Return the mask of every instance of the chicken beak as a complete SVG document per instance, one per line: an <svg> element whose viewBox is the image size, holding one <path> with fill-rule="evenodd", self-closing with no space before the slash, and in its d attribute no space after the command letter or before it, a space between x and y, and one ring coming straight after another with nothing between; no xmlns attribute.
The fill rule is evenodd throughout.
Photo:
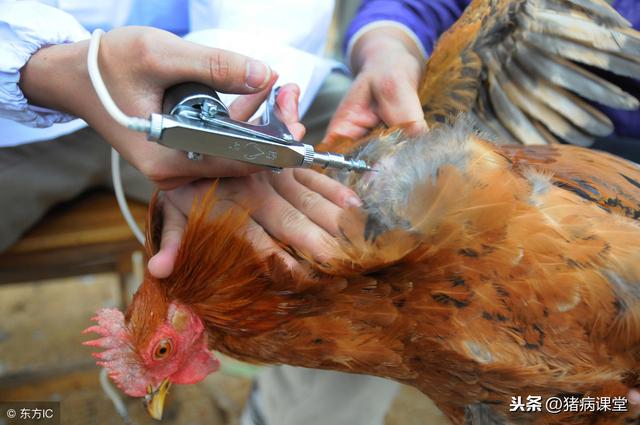
<svg viewBox="0 0 640 425"><path fill-rule="evenodd" d="M154 390L151 386L148 387L147 394L144 401L147 411L151 417L157 420L161 420L163 415L163 410L166 396L171 385L168 379L169 378L165 378L157 389Z"/></svg>

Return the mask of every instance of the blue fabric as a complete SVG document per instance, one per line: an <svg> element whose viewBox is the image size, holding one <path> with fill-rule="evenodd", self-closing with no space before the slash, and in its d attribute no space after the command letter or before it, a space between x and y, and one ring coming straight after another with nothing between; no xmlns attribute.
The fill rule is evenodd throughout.
<svg viewBox="0 0 640 425"><path fill-rule="evenodd" d="M640 111L622 111L601 105L594 105L607 115L612 121L615 127L615 135L618 136L640 139ZM633 25L634 29L640 30L640 1L636 0L617 0L612 3L613 7ZM630 94L640 100L640 80L615 76L608 74L607 79L611 80ZM640 150L640 143L636 149Z"/></svg>
<svg viewBox="0 0 640 425"><path fill-rule="evenodd" d="M345 36L345 48L356 32L366 25L379 20L391 20L405 25L413 31L422 43L427 55L431 53L439 36L445 31L457 20L471 0L363 0L360 7ZM595 104L596 106L610 117L616 128L617 136L632 137L640 140L640 111L622 111ZM640 29L640 0L615 0L612 5L626 18L630 21L635 29ZM640 99L640 81L631 79L607 75L607 78L612 80L626 91Z"/></svg>
<svg viewBox="0 0 640 425"><path fill-rule="evenodd" d="M157 28L161 28L183 37L189 30L189 6L187 0L165 0L163 1L139 1L134 3L126 25L136 25L151 26Z"/></svg>
<svg viewBox="0 0 640 425"><path fill-rule="evenodd" d="M640 22L640 3L636 0L616 0L611 4L619 13L632 23L633 27L637 29Z"/></svg>
<svg viewBox="0 0 640 425"><path fill-rule="evenodd" d="M427 54L431 53L438 37L456 21L471 0L363 0L357 14L347 30L345 37L345 47L351 38L359 29L372 22L383 20L391 20L404 24L414 32L423 45Z"/></svg>

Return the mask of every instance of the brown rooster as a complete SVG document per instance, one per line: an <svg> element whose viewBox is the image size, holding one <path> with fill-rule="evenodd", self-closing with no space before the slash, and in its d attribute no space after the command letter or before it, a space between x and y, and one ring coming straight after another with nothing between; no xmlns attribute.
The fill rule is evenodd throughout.
<svg viewBox="0 0 640 425"><path fill-rule="evenodd" d="M428 65L421 92L430 132L410 138L399 129L380 130L362 141L333 141L332 150L341 147L374 165L378 173L336 176L360 194L366 207L347 211L341 221L342 234L329 261L322 263L298 256L308 273L291 272L279 259L258 254L243 234L247 213L235 210L213 217L209 214L216 197L212 192L193 207L172 276L158 280L147 274L125 315L111 308L99 311L90 330L103 336L86 344L106 349L96 355L118 386L129 395L147 397L149 410L158 418L170 383L195 383L219 367L213 349L243 360L346 371L388 377L421 389L457 424L612 424L635 423L631 413L600 410L553 414L520 410L513 397L541 396L542 403L553 397L624 397L640 380L640 166L606 154L568 145L536 146L501 146L487 141L545 143L555 135L586 145L587 133L598 135L611 131L611 123L591 106L562 89L563 83L615 106L636 107L637 102L621 90L555 54L602 58L589 63L614 70L639 67L640 38L603 0L475 0L458 23L442 39ZM146 248L150 256L157 250L161 221L155 201L150 208ZM495 130L498 138L477 132L476 125ZM577 22L568 35L560 23Z"/></svg>

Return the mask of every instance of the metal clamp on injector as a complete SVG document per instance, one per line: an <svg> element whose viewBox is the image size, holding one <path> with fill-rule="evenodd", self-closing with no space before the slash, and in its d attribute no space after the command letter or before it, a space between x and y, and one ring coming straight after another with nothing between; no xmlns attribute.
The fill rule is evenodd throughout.
<svg viewBox="0 0 640 425"><path fill-rule="evenodd" d="M163 104L163 114L152 114L148 138L165 146L185 151L190 159L199 160L203 154L246 162L269 167L275 170L294 167L309 167L313 165L356 171L371 171L364 161L346 159L343 155L325 152L316 152L311 145L296 142L286 126L275 115L275 102L277 90L272 91L266 105L266 111L263 115L261 125L255 125L231 119L228 109L221 101L215 91L206 86L195 83L184 83L173 87L166 92Z"/></svg>

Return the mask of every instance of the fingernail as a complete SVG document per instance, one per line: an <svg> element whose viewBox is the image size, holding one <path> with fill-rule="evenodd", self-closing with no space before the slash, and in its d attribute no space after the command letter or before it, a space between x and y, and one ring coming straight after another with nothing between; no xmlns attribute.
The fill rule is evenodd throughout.
<svg viewBox="0 0 640 425"><path fill-rule="evenodd" d="M296 113L297 109L298 101L297 97L294 92L291 95L291 100L286 102L287 112L288 114L293 116Z"/></svg>
<svg viewBox="0 0 640 425"><path fill-rule="evenodd" d="M262 62L255 60L250 60L247 62L246 77L246 83L248 87L253 88L264 88L269 82L271 78L271 69L267 65Z"/></svg>
<svg viewBox="0 0 640 425"><path fill-rule="evenodd" d="M359 197L358 197L354 195L346 198L345 201L347 207L353 207L358 208L362 206L363 204Z"/></svg>

